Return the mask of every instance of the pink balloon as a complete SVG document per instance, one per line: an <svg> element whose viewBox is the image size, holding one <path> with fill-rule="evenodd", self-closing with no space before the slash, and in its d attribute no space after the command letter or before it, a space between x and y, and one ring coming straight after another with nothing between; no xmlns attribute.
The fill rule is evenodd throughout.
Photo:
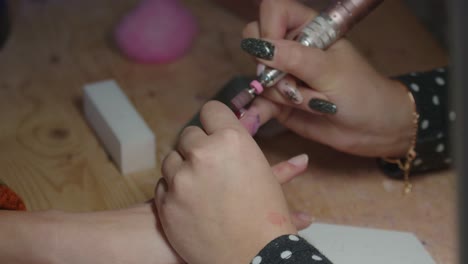
<svg viewBox="0 0 468 264"><path fill-rule="evenodd" d="M190 48L198 31L196 20L192 14L181 4L179 0L143 0L140 4L123 19L117 27L115 33L115 38L117 45L126 56L135 61L145 63L164 63L173 61L184 55Z"/></svg>

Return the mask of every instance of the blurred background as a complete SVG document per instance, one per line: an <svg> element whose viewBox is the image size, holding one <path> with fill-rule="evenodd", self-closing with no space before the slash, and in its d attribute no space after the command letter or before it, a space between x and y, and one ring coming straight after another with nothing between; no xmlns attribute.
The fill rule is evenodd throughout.
<svg viewBox="0 0 468 264"><path fill-rule="evenodd" d="M447 15L447 5L446 1L440 0L403 0L416 17L417 16L424 25L433 35L442 46L447 50L448 44ZM225 0L212 0L221 3L221 4L247 19L254 19L256 12L252 5L258 4L259 0L241 0L237 1ZM7 0L0 0L0 49L3 45L8 35L10 25L7 13ZM301 0L305 3L315 8L324 7L329 0ZM42 2L38 0L34 0L32 1Z"/></svg>
<svg viewBox="0 0 468 264"><path fill-rule="evenodd" d="M427 29L427 30L431 32L444 48L448 47L447 13L447 1L441 0L404 0L405 3L414 15L417 16ZM256 13L250 6L251 2L257 3L261 0L242 0L238 1L224 0L214 0L219 2L233 10L251 19L255 17ZM326 6L326 4L331 0L300 0L303 2L314 8L319 9ZM385 0L389 2L393 0ZM244 4L240 3L244 1Z"/></svg>
<svg viewBox="0 0 468 264"><path fill-rule="evenodd" d="M411 10L421 21L424 25L434 36L446 50L449 46L449 33L447 19L447 1L441 0L405 0L405 2Z"/></svg>

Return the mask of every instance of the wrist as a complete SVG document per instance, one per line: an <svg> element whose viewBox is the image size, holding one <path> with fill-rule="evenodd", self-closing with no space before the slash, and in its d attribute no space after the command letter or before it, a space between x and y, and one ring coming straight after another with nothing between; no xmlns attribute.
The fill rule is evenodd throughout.
<svg viewBox="0 0 468 264"><path fill-rule="evenodd" d="M387 134L388 138L383 156L386 157L391 157L398 158L405 157L412 146L415 139L415 133L417 133L417 128L415 125L416 115L415 117L416 109L415 103L406 86L402 83L396 80L389 80L389 90L392 91L392 95L388 98L393 98L393 102L387 116L389 117L389 129Z"/></svg>

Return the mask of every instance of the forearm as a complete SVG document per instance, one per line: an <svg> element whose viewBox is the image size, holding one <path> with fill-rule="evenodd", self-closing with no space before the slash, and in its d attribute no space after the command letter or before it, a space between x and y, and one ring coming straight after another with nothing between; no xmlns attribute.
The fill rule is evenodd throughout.
<svg viewBox="0 0 468 264"><path fill-rule="evenodd" d="M137 205L133 207L119 210L87 213L63 213L58 220L60 228L57 232L59 242L54 249L54 256L48 255L48 260L53 260L53 264L60 264L65 263L70 264L93 263L97 264L118 263L154 263L169 264L180 263L179 259L167 242L161 230L157 224L157 220L150 203Z"/></svg>
<svg viewBox="0 0 468 264"><path fill-rule="evenodd" d="M126 209L100 212L83 213L47 212L24 212L0 211L0 263L57 264L71 264L92 263L96 264L119 263L155 263L168 264L181 263L179 258L167 242L158 224L150 203L136 205Z"/></svg>
<svg viewBox="0 0 468 264"><path fill-rule="evenodd" d="M86 263L106 264L109 263L153 263L170 264L177 263L178 259L166 241L162 232L157 225L157 220L153 212L150 204L146 203L129 208L119 210L105 211L101 212L65 214L61 217L60 222L61 227L59 237L60 243L55 250L57 263L77 264Z"/></svg>
<svg viewBox="0 0 468 264"><path fill-rule="evenodd" d="M39 263L50 263L47 259L46 255L54 249L54 233L47 222L48 221L43 213L34 213L11 211L0 211L0 263L26 263L30 264Z"/></svg>

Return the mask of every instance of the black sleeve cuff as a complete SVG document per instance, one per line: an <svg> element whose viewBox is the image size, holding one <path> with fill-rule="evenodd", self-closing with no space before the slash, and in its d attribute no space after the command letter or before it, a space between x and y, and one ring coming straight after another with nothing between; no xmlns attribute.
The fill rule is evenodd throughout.
<svg viewBox="0 0 468 264"><path fill-rule="evenodd" d="M304 239L297 235L283 235L273 240L269 243L252 259L251 264L301 264L331 264L333 263L329 260L313 246Z"/></svg>

